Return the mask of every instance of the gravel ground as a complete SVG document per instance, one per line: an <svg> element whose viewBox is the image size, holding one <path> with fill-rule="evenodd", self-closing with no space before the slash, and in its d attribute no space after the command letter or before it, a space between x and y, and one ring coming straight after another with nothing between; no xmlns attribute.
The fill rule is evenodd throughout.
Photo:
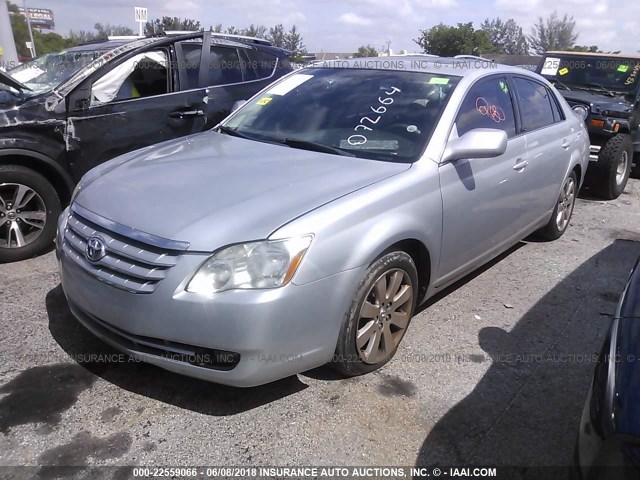
<svg viewBox="0 0 640 480"><path fill-rule="evenodd" d="M259 388L235 389L188 379L139 362L82 362L89 354L110 355L118 354L82 328L70 315L59 282L54 254L0 267L0 465L419 465L424 464L569 465L581 413L596 355L633 262L640 254L640 180L631 181L625 194L613 202L579 199L568 234L553 243L523 242L422 309L416 317L394 360L377 373L345 381L324 367Z"/></svg>

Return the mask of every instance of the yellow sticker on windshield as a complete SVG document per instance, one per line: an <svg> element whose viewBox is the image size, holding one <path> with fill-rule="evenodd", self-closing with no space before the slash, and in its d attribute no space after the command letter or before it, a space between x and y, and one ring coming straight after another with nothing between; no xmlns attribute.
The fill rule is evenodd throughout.
<svg viewBox="0 0 640 480"><path fill-rule="evenodd" d="M272 101L272 97L265 97L257 101L257 105L261 105L262 106L266 105Z"/></svg>
<svg viewBox="0 0 640 480"><path fill-rule="evenodd" d="M429 84L443 85L447 85L449 82L449 78L437 77L433 77L429 80Z"/></svg>
<svg viewBox="0 0 640 480"><path fill-rule="evenodd" d="M558 73L561 75L566 75L569 71L569 69L565 67L565 68L560 69Z"/></svg>
<svg viewBox="0 0 640 480"><path fill-rule="evenodd" d="M624 73L628 72L630 67L627 65L619 65L617 69L618 72Z"/></svg>

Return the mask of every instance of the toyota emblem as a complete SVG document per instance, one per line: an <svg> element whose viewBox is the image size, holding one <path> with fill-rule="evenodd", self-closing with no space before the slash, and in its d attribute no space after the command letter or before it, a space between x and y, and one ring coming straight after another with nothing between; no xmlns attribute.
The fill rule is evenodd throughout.
<svg viewBox="0 0 640 480"><path fill-rule="evenodd" d="M88 260L92 262L97 262L103 258L106 254L106 248L105 241L101 237L97 236L92 236L88 239L85 251L85 255Z"/></svg>

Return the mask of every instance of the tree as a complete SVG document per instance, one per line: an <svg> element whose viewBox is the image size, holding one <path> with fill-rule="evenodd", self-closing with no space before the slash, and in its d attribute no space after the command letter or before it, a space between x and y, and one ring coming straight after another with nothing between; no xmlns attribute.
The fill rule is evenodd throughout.
<svg viewBox="0 0 640 480"><path fill-rule="evenodd" d="M443 56L453 56L462 54L471 55L480 55L484 53L493 53L495 49L490 42L486 32L482 30L475 30L471 22L465 24L459 23L455 26L446 25L442 23L426 30L421 30L421 37L413 41L422 47L425 53Z"/></svg>
<svg viewBox="0 0 640 480"><path fill-rule="evenodd" d="M527 40L521 27L512 18L505 22L499 18L491 20L487 19L482 23L481 28L486 34L490 43L498 53L513 55L527 55L529 50Z"/></svg>
<svg viewBox="0 0 640 480"><path fill-rule="evenodd" d="M270 29L267 38L273 45L277 47L284 48L285 41L286 35L282 24L278 24L271 28Z"/></svg>
<svg viewBox="0 0 640 480"><path fill-rule="evenodd" d="M566 50L571 48L575 45L578 35L575 31L575 27L576 23L573 17L569 17L566 13L562 18L558 17L557 12L555 12L544 20L541 16L532 29L531 33L528 38L531 48L535 53L542 54L547 51L552 50Z"/></svg>
<svg viewBox="0 0 640 480"><path fill-rule="evenodd" d="M598 46L592 45L594 46L586 46L576 45L571 48L567 50L572 51L578 52L597 53L604 53L600 50L599 50Z"/></svg>
<svg viewBox="0 0 640 480"><path fill-rule="evenodd" d="M145 24L144 30L145 34L159 34L168 31L199 31L201 28L200 22L192 19L181 19L178 17L163 16L162 19L156 19Z"/></svg>
<svg viewBox="0 0 640 480"><path fill-rule="evenodd" d="M306 46L304 45L302 37L295 25L294 25L285 36L283 48L291 52L291 59L295 62L301 62L305 59L301 58L307 54Z"/></svg>
<svg viewBox="0 0 640 480"><path fill-rule="evenodd" d="M267 36L267 28L263 25L255 25L251 24L248 28L242 30L242 35L249 36L249 37L266 38Z"/></svg>
<svg viewBox="0 0 640 480"><path fill-rule="evenodd" d="M353 55L354 58L373 57L377 57L378 53L376 49L372 46L368 44L359 47L357 52Z"/></svg>
<svg viewBox="0 0 640 480"><path fill-rule="evenodd" d="M94 26L98 39L105 39L111 36L130 36L135 34L132 29L126 26L97 23Z"/></svg>
<svg viewBox="0 0 640 480"><path fill-rule="evenodd" d="M218 24L215 26L210 26L209 30L212 32L217 33L222 33L223 31L223 26L222 24Z"/></svg>

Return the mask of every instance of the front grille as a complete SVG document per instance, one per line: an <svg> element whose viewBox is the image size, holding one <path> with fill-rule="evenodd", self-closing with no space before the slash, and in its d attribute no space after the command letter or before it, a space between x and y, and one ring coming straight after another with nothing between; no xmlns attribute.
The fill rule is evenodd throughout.
<svg viewBox="0 0 640 480"><path fill-rule="evenodd" d="M116 287L133 293L146 294L153 293L158 285L166 276L171 268L178 262L179 252L173 251L164 251L160 248L127 238L97 225L74 211L70 214L64 234L62 248L63 252L80 267L98 280ZM97 235L103 239L106 246L106 255L96 262L90 262L85 255L88 240L92 235Z"/></svg>
<svg viewBox="0 0 640 480"><path fill-rule="evenodd" d="M139 335L131 334L109 324L81 309L76 305L70 302L71 309L76 317L88 328L98 335L125 349L132 351L169 359L183 363L204 368L226 371L231 370L237 366L241 359L240 353L206 348Z"/></svg>

